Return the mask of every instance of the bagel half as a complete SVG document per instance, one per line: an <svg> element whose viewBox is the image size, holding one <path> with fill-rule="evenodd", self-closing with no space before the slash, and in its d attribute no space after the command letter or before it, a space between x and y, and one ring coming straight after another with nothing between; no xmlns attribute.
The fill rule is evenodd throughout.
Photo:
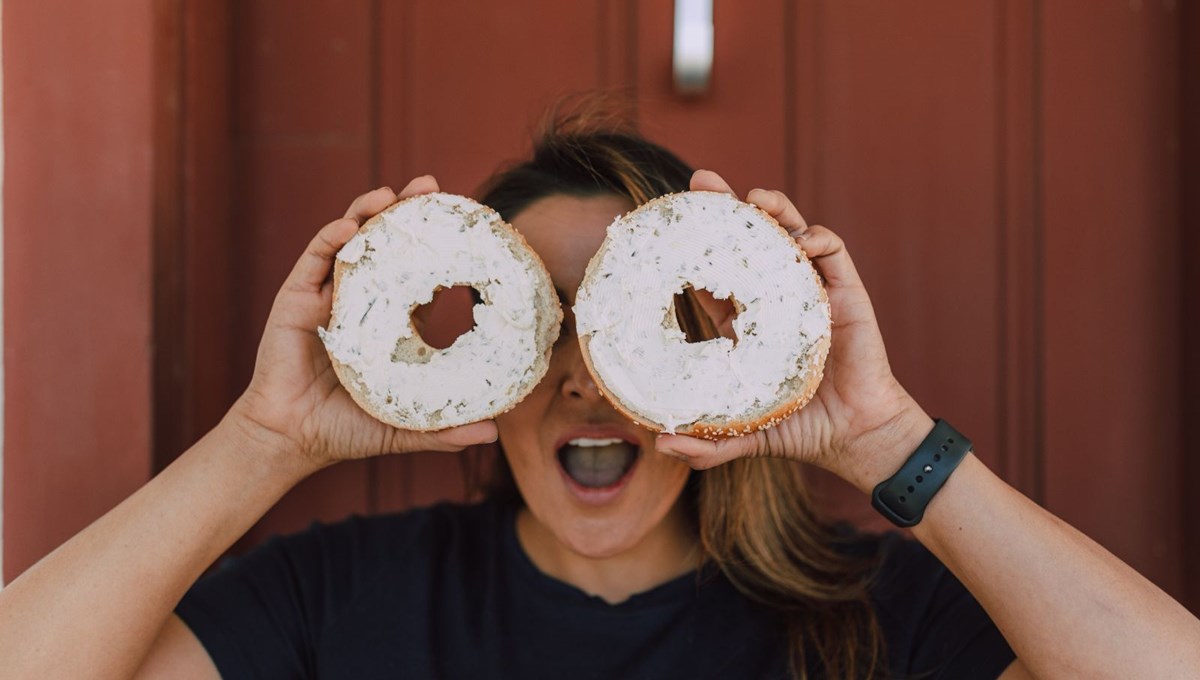
<svg viewBox="0 0 1200 680"><path fill-rule="evenodd" d="M318 329L338 378L357 404L378 420L405 430L432 431L492 418L512 408L531 392L548 369L550 352L561 327L562 311L546 268L519 233L501 219L495 211L466 197L434 192L399 201L365 223L339 252L335 263L332 317L328 328ZM443 350L425 343L412 319L413 310L431 300L437 289L471 285L483 300L472 309L476 326Z"/></svg>
<svg viewBox="0 0 1200 680"><path fill-rule="evenodd" d="M597 385L618 410L648 429L715 439L738 436L773 426L806 404L817 391L830 345L832 312L820 276L792 237L768 214L725 193L685 192L659 197L616 219L609 227L605 241L591 260L576 298L574 312L584 360ZM731 298L738 313L734 323L736 342L725 337L689 344L676 319L673 298L688 285L709 290L718 298Z"/></svg>

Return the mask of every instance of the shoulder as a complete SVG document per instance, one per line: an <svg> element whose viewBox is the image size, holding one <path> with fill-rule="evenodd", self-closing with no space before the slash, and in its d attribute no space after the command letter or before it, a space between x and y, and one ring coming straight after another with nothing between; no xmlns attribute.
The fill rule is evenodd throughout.
<svg viewBox="0 0 1200 680"><path fill-rule="evenodd" d="M996 677L1014 658L1013 653L986 613L973 596L931 552L918 542L895 532L847 535L844 549L848 554L870 560L873 566L870 588L870 597L881 632L886 642L891 669L912 673L931 672L933 677L973 678L978 677Z"/></svg>
<svg viewBox="0 0 1200 680"><path fill-rule="evenodd" d="M840 541L839 548L847 556L859 559L870 565L870 596L880 618L909 621L939 590L953 590L971 598L953 575L931 552L918 542L897 532L873 533L859 533L844 526L837 529Z"/></svg>
<svg viewBox="0 0 1200 680"><path fill-rule="evenodd" d="M327 593L333 591L345 596L389 575L400 578L411 577L434 570L449 561L469 561L476 551L488 549L488 535L495 536L505 510L492 502L469 505L447 503L390 514L352 517L333 523L314 522L305 530L291 534L274 536L244 555L226 559L193 589L193 594L214 590L228 591L237 583L276 590L286 587L293 591L319 588Z"/></svg>
<svg viewBox="0 0 1200 680"><path fill-rule="evenodd" d="M379 516L353 516L335 523L316 522L301 532L273 537L244 555L228 558L192 587L177 610L189 623L210 613L212 618L228 619L228 612L245 611L255 602L260 608L288 612L284 620L331 619L340 616L348 606L376 597L407 598L438 574L462 568L497 541L494 537L506 510L490 502L473 505L444 504Z"/></svg>
<svg viewBox="0 0 1200 680"><path fill-rule="evenodd" d="M190 589L175 610L200 641L226 677L244 677L254 668L263 677L308 677L318 658L327 657L344 664L379 658L369 643L385 630L407 646L389 645L392 654L414 655L426 648L429 633L421 626L448 603L447 593L458 598L458 612L479 610L467 606L480 600L468 587L484 561L479 557L495 546L508 510L491 502L474 505L445 504L386 515L364 517L356 516L332 524L315 523L302 532L273 538L243 556L228 559ZM412 614L397 618L396 611Z"/></svg>
<svg viewBox="0 0 1200 680"><path fill-rule="evenodd" d="M880 534L856 534L847 543L845 548L848 553L870 560L873 564L873 574L871 582L872 597L884 603L912 593L914 588L922 588L947 578L954 578L945 566L923 545L897 532L887 532Z"/></svg>

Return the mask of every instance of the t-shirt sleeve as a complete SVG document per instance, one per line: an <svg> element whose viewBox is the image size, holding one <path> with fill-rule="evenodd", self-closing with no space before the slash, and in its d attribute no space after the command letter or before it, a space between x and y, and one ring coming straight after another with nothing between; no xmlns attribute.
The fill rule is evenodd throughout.
<svg viewBox="0 0 1200 680"><path fill-rule="evenodd" d="M300 678L313 677L321 633L336 622L338 616L375 575L370 572L378 569L381 546L375 538L371 519L354 518L332 526L316 524L301 534L274 538L242 557L228 559L194 585L178 605L175 611L201 642L224 678ZM393 533L392 539L404 540Z"/></svg>
<svg viewBox="0 0 1200 680"><path fill-rule="evenodd" d="M896 534L888 534L880 541L881 560L873 592L880 624L888 647L890 664L895 677L967 680L997 678L1015 659L1015 655L987 614L961 582L926 549L917 542L904 539Z"/></svg>

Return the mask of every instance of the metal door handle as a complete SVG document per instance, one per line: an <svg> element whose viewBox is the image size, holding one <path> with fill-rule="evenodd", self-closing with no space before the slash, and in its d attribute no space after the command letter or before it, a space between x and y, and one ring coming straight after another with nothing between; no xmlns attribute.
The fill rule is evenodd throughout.
<svg viewBox="0 0 1200 680"><path fill-rule="evenodd" d="M705 92L709 85L713 60L714 33L712 7L712 0L675 0L675 15L673 60L674 82L677 91L682 94L700 94Z"/></svg>

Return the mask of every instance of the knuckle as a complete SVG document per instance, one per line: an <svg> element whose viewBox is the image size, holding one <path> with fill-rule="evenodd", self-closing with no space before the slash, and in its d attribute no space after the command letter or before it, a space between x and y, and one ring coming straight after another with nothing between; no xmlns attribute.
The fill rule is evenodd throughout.
<svg viewBox="0 0 1200 680"><path fill-rule="evenodd" d="M326 249L336 247L334 242L329 235L330 227L320 231L314 238L309 250L310 254L316 255L321 251Z"/></svg>

